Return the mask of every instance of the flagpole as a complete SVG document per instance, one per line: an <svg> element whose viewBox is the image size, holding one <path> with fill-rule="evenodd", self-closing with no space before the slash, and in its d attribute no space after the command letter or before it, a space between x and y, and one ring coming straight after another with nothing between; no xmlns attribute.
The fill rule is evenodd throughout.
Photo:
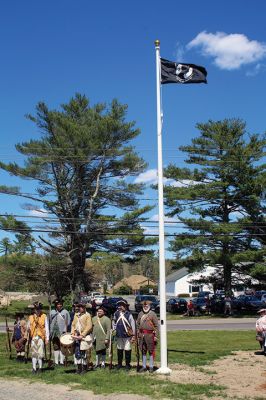
<svg viewBox="0 0 266 400"><path fill-rule="evenodd" d="M164 234L164 210L163 187L163 172L162 149L162 121L161 98L161 72L160 49L160 40L155 40L156 60L156 81L157 103L157 130L158 152L158 196L159 218L159 281L160 303L160 358L161 366L156 372L160 374L169 375L171 372L167 365L167 337L166 314L166 304L165 281L165 263Z"/></svg>

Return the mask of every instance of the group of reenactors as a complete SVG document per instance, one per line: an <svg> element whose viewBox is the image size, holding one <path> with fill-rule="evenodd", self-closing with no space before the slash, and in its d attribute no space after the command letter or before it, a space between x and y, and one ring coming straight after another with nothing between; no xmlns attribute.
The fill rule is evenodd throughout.
<svg viewBox="0 0 266 400"><path fill-rule="evenodd" d="M70 313L65 309L62 300L56 299L54 303L54 307L49 316L45 314L41 303L34 303L32 313L26 322L23 315L17 313L12 338L12 342L16 349L18 361L28 360L29 351L31 351L32 369L33 374L43 372L43 361L47 356L48 343L50 348L50 362L54 367L67 365L68 357L73 355L75 367L75 372L79 374L84 373L91 369L105 368L107 352L109 356L109 368L113 368L113 344L117 350L117 369L121 369L125 358L125 368L128 372L131 368L132 347L134 346L137 354L137 372L154 371L154 365L155 351L159 333L158 319L155 313L151 308L151 302L145 300L142 304L142 310L135 321L132 314L129 310L129 304L124 300L117 301L117 309L111 319L103 305L97 307L96 315L92 316L87 310L87 305L81 302L74 304ZM96 354L95 363L92 362L92 353L93 347ZM142 368L139 364L140 354L142 358ZM147 355L149 355L149 368L147 368ZM51 360L51 346L53 350L53 360Z"/></svg>

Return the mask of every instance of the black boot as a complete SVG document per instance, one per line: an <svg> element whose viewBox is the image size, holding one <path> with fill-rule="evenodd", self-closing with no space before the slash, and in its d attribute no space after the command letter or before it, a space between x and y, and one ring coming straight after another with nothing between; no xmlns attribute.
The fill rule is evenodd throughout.
<svg viewBox="0 0 266 400"><path fill-rule="evenodd" d="M117 369L121 369L122 368L123 356L123 350L119 349L117 349L117 359L118 363L117 365Z"/></svg>
<svg viewBox="0 0 266 400"><path fill-rule="evenodd" d="M131 364L130 366L131 360L131 350L127 351L125 351L126 368L126 370L130 370L131 368Z"/></svg>
<svg viewBox="0 0 266 400"><path fill-rule="evenodd" d="M87 365L83 364L81 364L81 374L85 374L87 371Z"/></svg>
<svg viewBox="0 0 266 400"><path fill-rule="evenodd" d="M77 364L76 368L76 372L74 373L78 374L81 374L82 370L82 365L81 364Z"/></svg>

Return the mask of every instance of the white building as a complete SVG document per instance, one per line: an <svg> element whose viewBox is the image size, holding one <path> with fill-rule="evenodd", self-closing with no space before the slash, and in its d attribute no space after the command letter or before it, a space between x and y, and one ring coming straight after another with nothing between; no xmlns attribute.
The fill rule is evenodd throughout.
<svg viewBox="0 0 266 400"><path fill-rule="evenodd" d="M209 276L214 269L213 267L208 267L202 272L189 273L187 268L182 268L172 273L166 277L166 296L177 296L180 294L189 294L190 296L194 293L201 291L213 291L212 285L196 285L191 281L200 279L200 277L205 276Z"/></svg>
<svg viewBox="0 0 266 400"><path fill-rule="evenodd" d="M182 268L175 271L166 277L166 295L175 297L181 294L186 294L191 295L200 291L209 291L213 293L213 288L212 284L201 284L199 283L195 284L195 281L205 280L203 279L212 275L216 276L221 274L221 269L210 266L206 266L203 270L199 272L189 273L188 268ZM232 273L232 288L235 295L242 294L247 287L245 282L250 281L253 285L259 283L258 281L253 279L248 275Z"/></svg>

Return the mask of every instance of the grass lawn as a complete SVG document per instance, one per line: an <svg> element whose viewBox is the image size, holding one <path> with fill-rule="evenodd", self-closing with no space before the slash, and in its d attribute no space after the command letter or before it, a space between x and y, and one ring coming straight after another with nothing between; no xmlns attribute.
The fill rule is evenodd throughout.
<svg viewBox="0 0 266 400"><path fill-rule="evenodd" d="M48 370L39 375L31 376L31 361L26 364L17 363L15 360L8 360L5 347L5 335L0 334L0 378L25 378L35 382L39 380L49 383L73 384L75 388L86 389L91 390L95 393L126 393L145 394L155 398L163 398L197 400L203 395L210 398L218 394L222 395L222 388L214 385L190 384L177 384L164 380L160 380L154 375L138 374L132 370L129 374L124 371L108 370L99 370L88 373L82 376L78 376L73 373L73 364L66 368L61 368L54 370ZM254 337L254 331L231 332L229 331L179 331L168 333L169 363L182 363L194 366L201 366L210 362L215 359L227 355L236 350L256 350L258 347ZM135 357L133 353L133 362L135 361Z"/></svg>
<svg viewBox="0 0 266 400"><path fill-rule="evenodd" d="M237 350L258 350L258 344L255 339L255 335L254 331L180 331L176 332L168 332L168 357L169 363L178 363L187 364L193 366L202 366L218 358L228 355Z"/></svg>

